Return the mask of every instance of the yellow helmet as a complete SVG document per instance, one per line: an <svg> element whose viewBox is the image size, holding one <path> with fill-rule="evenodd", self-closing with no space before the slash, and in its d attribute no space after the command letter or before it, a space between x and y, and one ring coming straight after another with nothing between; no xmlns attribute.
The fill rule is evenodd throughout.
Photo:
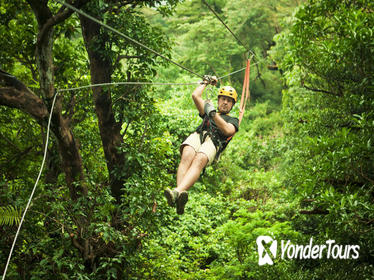
<svg viewBox="0 0 374 280"><path fill-rule="evenodd" d="M237 102L237 93L235 89L233 87L229 86L224 86L220 88L218 94L218 98L219 96L223 96L232 97L230 98L234 99L235 103Z"/></svg>

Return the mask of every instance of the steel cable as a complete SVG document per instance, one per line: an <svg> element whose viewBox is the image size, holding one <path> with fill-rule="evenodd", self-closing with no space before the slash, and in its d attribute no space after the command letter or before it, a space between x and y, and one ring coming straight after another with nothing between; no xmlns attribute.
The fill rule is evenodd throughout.
<svg viewBox="0 0 374 280"><path fill-rule="evenodd" d="M108 25L77 8L63 1L59 0L54 0L56 1L72 10L81 15L93 21L111 31L121 36L135 44L136 44L157 55L177 66L201 78L203 76L174 61L165 56L150 48L136 40L128 36L114 28Z"/></svg>

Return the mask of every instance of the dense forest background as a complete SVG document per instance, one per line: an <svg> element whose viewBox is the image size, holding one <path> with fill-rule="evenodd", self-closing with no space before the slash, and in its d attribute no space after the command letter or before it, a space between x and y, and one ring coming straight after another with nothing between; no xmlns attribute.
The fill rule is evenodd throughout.
<svg viewBox="0 0 374 280"><path fill-rule="evenodd" d="M69 3L169 58L202 75L208 74L220 77L244 67L250 50L254 52L250 78L251 100L240 128L218 163L207 168L206 172L190 191L185 214L179 217L167 204L163 196L163 189L175 187L175 176L179 160L179 144L201 122L190 97L195 85L126 85L106 86L59 92L53 112L45 168L19 235L7 274L7 279L339 279L374 279L374 2L366 0L268 0L205 0L241 40L242 46L224 27L201 0L142 1L138 0L74 0ZM18 224L36 180L42 160L51 105L57 90L110 82L198 83L199 78L52 0L0 0L0 271L4 270ZM360 245L359 258L282 259L279 250L273 265L259 266L256 238L264 234L278 240L290 240L295 244L324 244L330 239L341 245ZM221 79L220 85L232 85L241 93L244 71ZM238 116L238 105L231 115ZM209 96L214 99L217 88Z"/></svg>

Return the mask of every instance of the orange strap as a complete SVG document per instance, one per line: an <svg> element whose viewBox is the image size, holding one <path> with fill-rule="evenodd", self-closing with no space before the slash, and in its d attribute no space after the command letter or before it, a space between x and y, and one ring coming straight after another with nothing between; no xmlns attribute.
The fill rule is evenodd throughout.
<svg viewBox="0 0 374 280"><path fill-rule="evenodd" d="M249 80L250 82L250 59L248 59L245 71L245 75L243 85L242 95L241 98L239 110L239 127L242 120L245 110L246 104L248 99L250 99Z"/></svg>

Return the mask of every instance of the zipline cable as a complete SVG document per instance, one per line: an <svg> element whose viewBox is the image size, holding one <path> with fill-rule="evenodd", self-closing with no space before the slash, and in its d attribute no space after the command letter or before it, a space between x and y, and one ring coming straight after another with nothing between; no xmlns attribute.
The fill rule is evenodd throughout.
<svg viewBox="0 0 374 280"><path fill-rule="evenodd" d="M63 92L77 90L96 87L102 86L121 85L194 85L198 84L198 82L184 83L163 83L155 82L157 83L149 82L113 82L111 83L104 83L92 84L78 87L62 89L59 89L60 92Z"/></svg>
<svg viewBox="0 0 374 280"><path fill-rule="evenodd" d="M61 0L56 0L56 1L74 11L77 13L82 15L104 27L113 32L138 45L155 54L161 57L175 65L203 79L203 76L172 60L152 49L143 44L136 40L130 37L110 26L97 19L77 8ZM205 0L201 0L214 14L244 48L255 57L254 52L246 47L245 45L235 34L223 21L213 9L209 5ZM241 69L233 72L218 78L221 79L244 70L245 68ZM177 83L167 83L170 85L177 85ZM139 84L141 83L133 82L133 84ZM98 86L105 84L97 84ZM107 84L113 84L112 82ZM131 82L126 82L129 84ZM151 82L147 84L152 84ZM255 65L259 63L253 64ZM152 83L156 85L156 83ZM145 84L147 83L142 83ZM190 83L193 84L195 83ZM91 86L86 86L89 87ZM64 90L59 90L62 91Z"/></svg>
<svg viewBox="0 0 374 280"><path fill-rule="evenodd" d="M218 77L218 81L219 80L226 77L230 76L237 73L241 72L247 68L245 67L240 69L225 75L220 77ZM258 62L257 62L251 65L253 66L261 63L260 62L259 60Z"/></svg>
<svg viewBox="0 0 374 280"><path fill-rule="evenodd" d="M248 52L252 54L252 56L255 56L254 52L245 46L245 45L235 34L225 23L214 10L205 0L201 0L217 18L225 27L234 37Z"/></svg>
<svg viewBox="0 0 374 280"><path fill-rule="evenodd" d="M195 85L200 83L201 82L181 83L176 83L164 82L166 83L158 82L141 82L131 81L129 82L117 82L105 83L91 84L83 86L71 88L61 89L57 90L60 92L63 92L77 90L102 86L121 85L171 85L169 86L176 85ZM240 72L246 69L246 67L237 70L220 77L218 77L218 79L222 79ZM252 65L260 64L259 63L259 62L256 63Z"/></svg>
<svg viewBox="0 0 374 280"><path fill-rule="evenodd" d="M195 85L200 83L201 82L181 83L174 83L164 82L166 83L158 82L139 82L134 81L130 82L117 82L105 83L91 84L83 86L70 88L61 89L57 90L60 92L64 92L78 90L90 88L103 86L120 85L168 85L172 86L173 85ZM247 68L245 67L227 74L219 77L216 79L222 79L235 74L241 72ZM255 65L261 63L259 62L256 63L252 65Z"/></svg>
<svg viewBox="0 0 374 280"><path fill-rule="evenodd" d="M110 26L97 19L77 8L61 0L54 0L56 1L72 10L81 15L93 21L111 31L138 45L170 62L175 65L201 78L203 77L203 76L172 60L165 56L150 48L136 40L130 37Z"/></svg>
<svg viewBox="0 0 374 280"><path fill-rule="evenodd" d="M46 158L49 139L50 127L52 115L53 110L57 96L59 92L57 90L53 98L52 104L47 127L47 131L45 145L43 158L39 173L37 179L33 188L27 204L24 211L22 216L15 236L12 245L7 261L2 278L2 280L5 280L6 273L8 268L13 251L19 234L21 228L25 217L36 189L38 183L40 179L44 166Z"/></svg>
<svg viewBox="0 0 374 280"><path fill-rule="evenodd" d="M217 78L219 79L219 80L223 78L227 77L240 72L246 69L246 67L240 69L225 75Z"/></svg>

